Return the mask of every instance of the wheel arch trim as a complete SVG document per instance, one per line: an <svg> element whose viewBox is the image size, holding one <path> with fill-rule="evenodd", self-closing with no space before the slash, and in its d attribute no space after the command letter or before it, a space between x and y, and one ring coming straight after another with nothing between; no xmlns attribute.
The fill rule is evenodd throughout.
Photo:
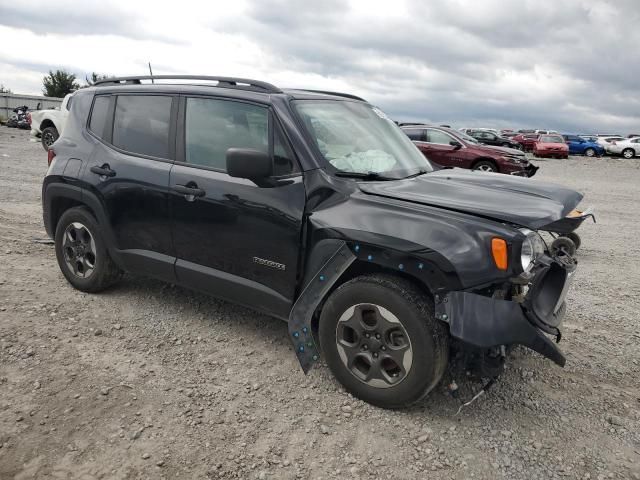
<svg viewBox="0 0 640 480"><path fill-rule="evenodd" d="M104 207L96 195L78 186L65 183L50 183L44 186L43 197L43 219L46 232L51 238L55 238L56 224L63 212L56 212L54 208L55 202L61 200L69 200L77 203L69 208L80 205L87 207L95 217L101 229L101 233L104 237L108 252L116 264L121 267L122 263L119 253L114 247L115 237L111 228L105 212Z"/></svg>
<svg viewBox="0 0 640 480"><path fill-rule="evenodd" d="M289 334L296 354L305 375L319 358L319 351L314 334L314 319L321 305L335 288L352 277L347 274L351 268L369 265L373 268L408 278L418 284L422 290L433 296L438 292L444 292L455 289L461 288L457 275L444 271L428 256L434 252L420 251L402 251L346 239L325 238L319 241L310 252L306 265L307 274L300 293L290 312L288 324Z"/></svg>

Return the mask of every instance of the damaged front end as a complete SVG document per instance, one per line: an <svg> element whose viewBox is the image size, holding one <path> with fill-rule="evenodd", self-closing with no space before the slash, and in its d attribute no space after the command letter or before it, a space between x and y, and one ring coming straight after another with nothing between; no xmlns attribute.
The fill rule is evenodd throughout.
<svg viewBox="0 0 640 480"><path fill-rule="evenodd" d="M563 250L552 254L546 251L534 260L531 266L518 276L506 282L479 290L463 291L452 291L445 294L436 296L436 317L448 323L451 336L475 348L470 350L486 352L487 357L504 356L508 346L519 344L537 352L561 366L565 366L566 358L556 344L562 339L559 328L566 310L565 299L576 269L577 261ZM550 337L555 337L555 343Z"/></svg>

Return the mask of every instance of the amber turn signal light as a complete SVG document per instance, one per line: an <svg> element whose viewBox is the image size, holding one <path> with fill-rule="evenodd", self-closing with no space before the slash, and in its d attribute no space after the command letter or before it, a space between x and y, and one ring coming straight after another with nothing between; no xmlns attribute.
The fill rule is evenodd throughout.
<svg viewBox="0 0 640 480"><path fill-rule="evenodd" d="M492 255L497 268L500 270L506 271L508 266L507 245L505 240L501 238L493 238L491 242Z"/></svg>

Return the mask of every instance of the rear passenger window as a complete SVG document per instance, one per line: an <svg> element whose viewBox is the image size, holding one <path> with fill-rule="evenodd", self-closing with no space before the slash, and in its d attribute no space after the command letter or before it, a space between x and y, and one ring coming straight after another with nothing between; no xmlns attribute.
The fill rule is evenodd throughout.
<svg viewBox="0 0 640 480"><path fill-rule="evenodd" d="M269 153L269 113L267 108L245 103L223 100L200 98L187 98L185 126L185 148L186 162L226 171L226 153L229 148L247 148ZM275 155L287 157L287 153L282 150ZM279 169L286 168L287 158Z"/></svg>
<svg viewBox="0 0 640 480"><path fill-rule="evenodd" d="M105 125L108 123L107 118L110 96L96 96L94 102L91 114L91 117L89 125L89 129L97 136L101 138L105 138Z"/></svg>
<svg viewBox="0 0 640 480"><path fill-rule="evenodd" d="M113 145L128 152L162 158L169 158L169 129L172 98L167 96L157 96L119 95L116 104L113 131Z"/></svg>

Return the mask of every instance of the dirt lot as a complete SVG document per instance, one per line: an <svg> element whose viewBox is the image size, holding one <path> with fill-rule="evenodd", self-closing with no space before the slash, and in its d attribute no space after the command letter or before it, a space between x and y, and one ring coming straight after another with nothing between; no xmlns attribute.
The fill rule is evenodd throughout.
<svg viewBox="0 0 640 480"><path fill-rule="evenodd" d="M539 179L561 182L582 191L598 212L598 224L585 224L578 276L570 295L562 345L569 361L563 370L537 355L518 348L511 357L507 371L487 395L455 417L458 406L480 386L465 379L465 372L450 369L444 381L422 404L405 411L383 411L346 395L323 364L304 377L287 338L285 323L171 285L127 275L119 286L104 294L89 295L73 290L59 273L52 246L34 241L46 237L41 221L40 184L46 169L46 155L39 144L28 142L28 133L0 127L0 464L0 479L53 478L240 478L244 479L343 478L437 479L496 478L640 479L640 223L640 160L573 158L569 160L540 161ZM454 378L462 395L453 399L445 387Z"/></svg>

